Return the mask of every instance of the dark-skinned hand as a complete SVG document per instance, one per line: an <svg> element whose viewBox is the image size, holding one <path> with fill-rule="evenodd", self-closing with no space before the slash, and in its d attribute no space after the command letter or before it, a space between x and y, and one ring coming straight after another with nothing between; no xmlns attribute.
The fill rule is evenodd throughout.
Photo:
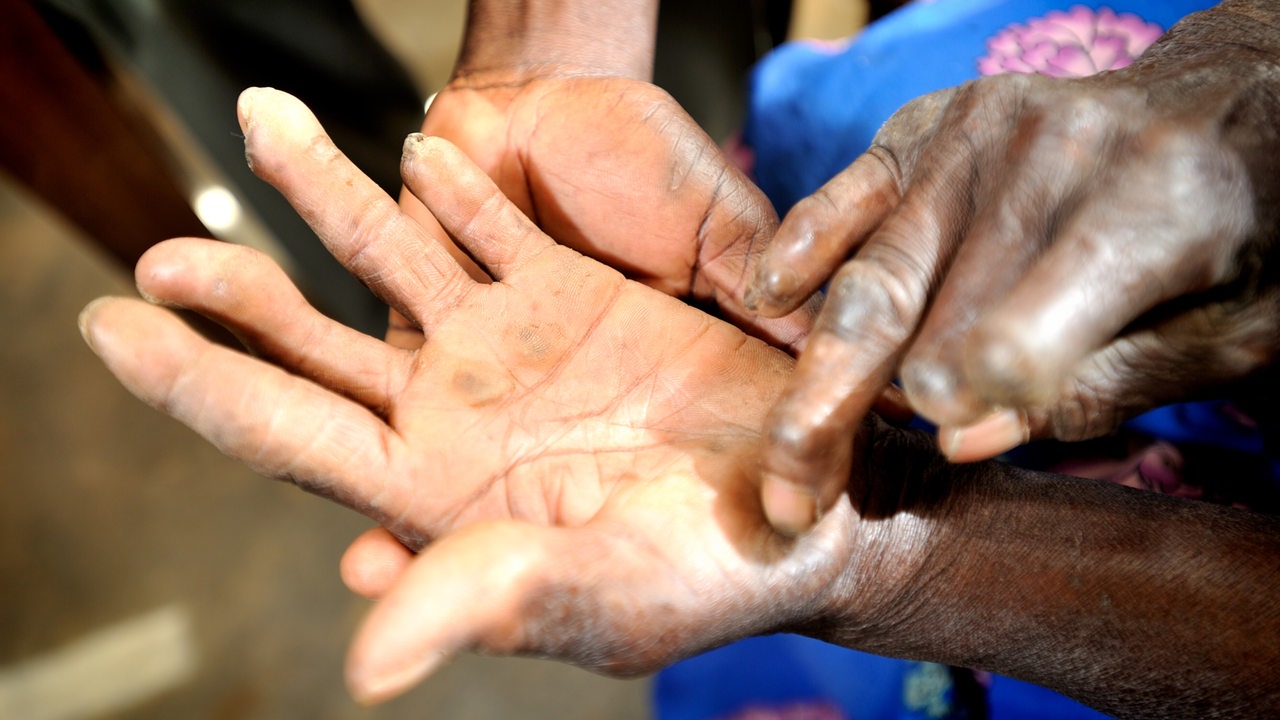
<svg viewBox="0 0 1280 720"><path fill-rule="evenodd" d="M830 291L795 376L769 419L764 464L764 505L779 528L802 530L838 495L847 475L854 432L875 397L897 376L914 410L938 425L941 449L956 462L992 457L1032 438L1082 439L1106 434L1139 411L1257 379L1275 358L1280 308L1276 246L1280 197L1280 138L1273 119L1280 108L1278 12L1259 2L1228 2L1184 20L1131 67L1079 80L1012 75L985 78L912 101L887 122L866 154L789 213L758 267L747 305L767 316L789 313L830 278Z"/></svg>

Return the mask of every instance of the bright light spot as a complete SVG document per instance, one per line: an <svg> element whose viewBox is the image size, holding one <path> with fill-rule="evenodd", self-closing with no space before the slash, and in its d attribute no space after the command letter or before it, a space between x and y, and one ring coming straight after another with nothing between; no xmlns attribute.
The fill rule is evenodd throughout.
<svg viewBox="0 0 1280 720"><path fill-rule="evenodd" d="M210 186L199 191L193 201L194 210L197 216L208 229L216 233L228 231L235 227L240 220L241 214L240 204L227 188L220 186Z"/></svg>
<svg viewBox="0 0 1280 720"><path fill-rule="evenodd" d="M429 110L437 95L437 93L432 93L426 100L424 104L424 114Z"/></svg>

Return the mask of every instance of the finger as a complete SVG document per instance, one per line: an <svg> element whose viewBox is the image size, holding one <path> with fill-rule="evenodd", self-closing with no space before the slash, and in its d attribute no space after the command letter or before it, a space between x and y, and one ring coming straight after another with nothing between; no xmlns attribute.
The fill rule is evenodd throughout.
<svg viewBox="0 0 1280 720"><path fill-rule="evenodd" d="M448 238L436 238L401 213L397 203L351 163L334 145L309 110L297 99L278 91L253 87L241 94L238 110L245 137L247 157L255 173L278 189L315 231L332 255L382 299L428 330L456 299L475 285L466 273L444 248Z"/></svg>
<svg viewBox="0 0 1280 720"><path fill-rule="evenodd" d="M746 301L749 280L755 275L767 242L776 235L778 224L776 212L756 186L736 168L727 163L718 168L719 176L696 186L715 188L707 199L708 207L697 225L695 266L691 273L693 285L687 292L694 298L711 298L726 318L736 325L774 345L799 353L812 327L822 300L815 296L802 303L793 311L780 317L767 317L747 308ZM655 287L672 295L672 288L655 283Z"/></svg>
<svg viewBox="0 0 1280 720"><path fill-rule="evenodd" d="M839 495L847 481L855 430L877 397L889 386L934 290L954 254L959 232L970 223L970 198L984 189L970 184L975 163L981 160L968 140L972 135L960 134L961 140L935 144L927 151L901 204L832 280L822 312L788 386L766 423L766 444L762 457L762 503L771 524L782 532L805 532Z"/></svg>
<svg viewBox="0 0 1280 720"><path fill-rule="evenodd" d="M915 410L935 424L944 426L972 422L992 410L983 398L973 395L963 377L963 348L975 323L1001 302L1043 252L1057 219L1069 213L1078 189L1090 182L1116 124L1097 102L1079 102L1064 106L1060 103L1023 110L1002 164L986 171L998 178L991 195L984 197L920 329L901 366L903 388ZM1017 413L1001 413L991 419L997 427L1013 432Z"/></svg>
<svg viewBox="0 0 1280 720"><path fill-rule="evenodd" d="M1117 172L1094 183L1095 191L1063 226L1049 251L973 329L964 347L963 366L973 393L995 406L1024 407L1051 402L1082 360L1107 345L1124 329L1163 302L1207 290L1230 279L1236 270L1237 252L1252 223L1247 176L1239 160L1219 151L1212 140L1169 128L1151 127L1133 140L1135 148L1119 157Z"/></svg>
<svg viewBox="0 0 1280 720"><path fill-rule="evenodd" d="M1233 303L1217 303L1195 308L1149 327L1127 333L1082 361L1050 404L1002 411L965 428L941 428L939 438L944 451L957 463L994 457L1033 438L1053 438L1065 441L1084 440L1109 434L1125 421L1151 409L1177 401L1209 396L1223 387L1253 376L1270 363L1275 353L1274 339L1280 331L1280 293L1270 292L1246 307Z"/></svg>
<svg viewBox="0 0 1280 720"><path fill-rule="evenodd" d="M392 349L384 343L331 320L312 308L279 267L262 253L243 246L198 239L174 239L154 246L141 257L134 271L139 291L149 299L194 310L229 328L252 349L296 373L382 413L408 381L412 356Z"/></svg>
<svg viewBox="0 0 1280 720"><path fill-rule="evenodd" d="M745 292L744 303L747 308L768 317L780 317L796 310L828 280L840 264L883 222L899 201L897 177L877 154L869 153L861 156L851 165L789 211L780 226L776 235L761 255L751 283Z"/></svg>
<svg viewBox="0 0 1280 720"><path fill-rule="evenodd" d="M453 238L497 280L503 279L545 250L555 246L554 241L543 233L504 195L487 175L459 150L446 140L414 133L405 140L401 173L408 188L430 211Z"/></svg>
<svg viewBox="0 0 1280 720"><path fill-rule="evenodd" d="M378 527L367 531L354 540L342 557L340 565L340 575L345 585L353 592L365 598L376 600L387 594L399 581L409 567L415 554L384 528Z"/></svg>
<svg viewBox="0 0 1280 720"><path fill-rule="evenodd" d="M405 505L404 490L394 484L398 439L385 424L365 408L266 363L205 340L168 311L140 301L106 297L88 305L79 319L86 340L115 376L138 398L189 426L229 456L242 461L266 476L290 480L307 490L369 513L380 521L394 516Z"/></svg>
<svg viewBox="0 0 1280 720"><path fill-rule="evenodd" d="M653 637L636 629L662 620L637 616L646 604L640 588L620 577L599 577L619 565L618 549L602 535L586 529L566 530L506 522L470 526L438 541L417 557L398 585L375 606L358 631L348 656L347 681L353 695L363 703L381 702L407 690L460 650L473 649L499 654L531 653L611 670L615 659L625 657L634 669L651 669L667 657L666 649L628 639L628 631L635 637ZM650 567L627 569L646 574Z"/></svg>
<svg viewBox="0 0 1280 720"><path fill-rule="evenodd" d="M952 107L959 88L948 88L917 98L898 110L877 133L870 149L824 186L790 210L754 272L745 297L746 308L774 318L795 309L821 286L855 247L861 244L889 215L901 198L901 190L912 182L916 167L930 168L929 163L917 163L922 149L932 149L930 143L940 119L949 115L963 117L974 115L970 108L982 105L980 93L960 93L961 102ZM966 133L965 139L983 137L982 133Z"/></svg>

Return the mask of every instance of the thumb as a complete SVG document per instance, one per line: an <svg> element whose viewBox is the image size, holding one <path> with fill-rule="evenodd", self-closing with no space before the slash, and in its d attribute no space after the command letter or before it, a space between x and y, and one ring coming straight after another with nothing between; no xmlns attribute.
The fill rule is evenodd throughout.
<svg viewBox="0 0 1280 720"><path fill-rule="evenodd" d="M558 529L507 521L469 526L436 542L419 555L398 582L373 609L357 633L348 656L346 677L351 692L361 703L374 704L397 696L429 675L448 658L468 648L499 654L531 653L569 661L601 671L627 674L657 667L668 658L653 643L639 644L634 639L653 636L661 618L644 616L644 603L636 600L648 590L628 581L632 577L651 586L655 570L626 562L637 557L612 536L586 528Z"/></svg>

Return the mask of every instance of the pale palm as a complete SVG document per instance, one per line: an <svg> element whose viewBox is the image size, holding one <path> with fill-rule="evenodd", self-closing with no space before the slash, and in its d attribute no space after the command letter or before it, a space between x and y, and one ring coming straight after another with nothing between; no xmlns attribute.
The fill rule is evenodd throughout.
<svg viewBox="0 0 1280 720"><path fill-rule="evenodd" d="M109 366L138 396L185 421L235 458L363 511L416 548L432 543L379 607L353 650L359 691L374 698L402 689L405 683L361 685L360 674L409 665L425 673L423 658L467 646L537 652L616 672L647 670L708 645L822 616L853 551L853 512L846 501L819 531L797 541L781 537L766 526L751 483L758 427L792 364L786 354L550 240L530 224L458 150L440 140L416 139L406 151L405 180L456 239L494 275L493 284L472 280L431 237L336 152L306 109L287 95L257 92L245 131L253 167L285 193L342 261L427 334L417 351L398 348L342 327L311 310L275 266L255 252L202 240L175 240L154 249L138 266L138 286L151 297L199 311L230 326L272 364L207 343L165 311L137 301L109 300L86 310L87 337Z"/></svg>

